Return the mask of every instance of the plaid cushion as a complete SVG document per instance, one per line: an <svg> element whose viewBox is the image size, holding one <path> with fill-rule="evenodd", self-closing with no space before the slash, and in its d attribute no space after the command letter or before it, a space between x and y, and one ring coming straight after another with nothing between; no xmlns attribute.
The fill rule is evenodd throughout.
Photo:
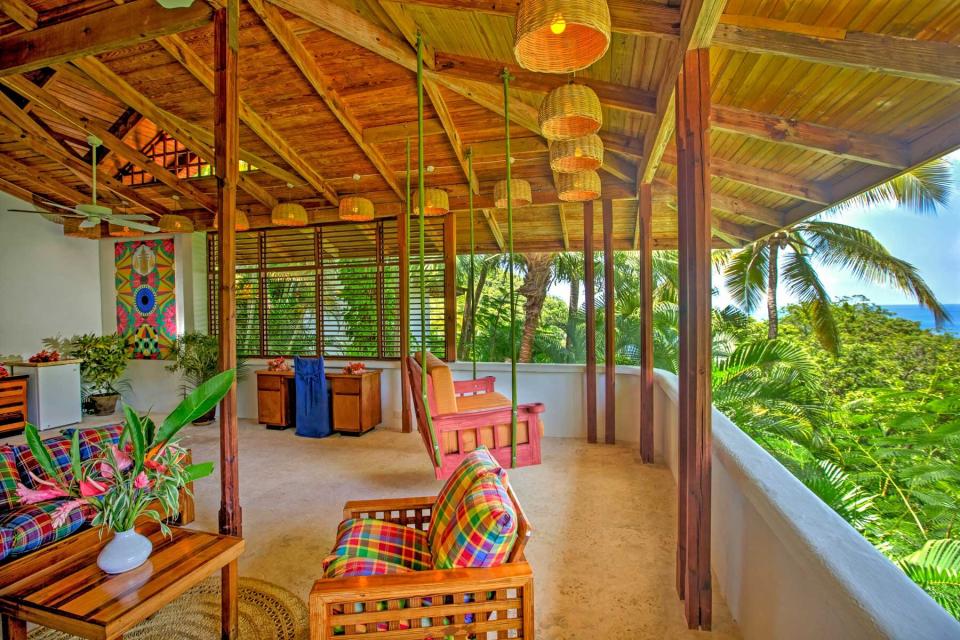
<svg viewBox="0 0 960 640"><path fill-rule="evenodd" d="M422 570L431 568L431 556L425 532L393 523L374 519L349 519L342 522L338 529L337 541L333 549L323 563L324 570L340 556L378 560L400 565L411 570Z"/></svg>
<svg viewBox="0 0 960 640"><path fill-rule="evenodd" d="M326 567L324 571L324 577L328 578L362 576L385 575L411 572L412 570L402 565L378 559L348 556L336 556Z"/></svg>
<svg viewBox="0 0 960 640"><path fill-rule="evenodd" d="M477 478L485 472L500 470L500 466L485 447L480 446L465 457L447 480L437 497L432 513L430 525L428 531L428 542L430 547L434 548L437 542L438 531L445 530L454 517L458 506Z"/></svg>
<svg viewBox="0 0 960 640"><path fill-rule="evenodd" d="M80 451L82 460L88 460L101 449L112 444L114 445L119 444L120 439L124 426L121 424L113 424L101 427L80 429L79 434ZM71 439L75 429L68 429L63 431L63 436L69 439Z"/></svg>
<svg viewBox="0 0 960 640"><path fill-rule="evenodd" d="M9 556L13 548L13 530L4 527L0 529L0 560L2 560Z"/></svg>
<svg viewBox="0 0 960 640"><path fill-rule="evenodd" d="M445 529L438 532L437 543L432 547L434 567L440 569L459 567L473 568L497 566L505 562L517 538L517 515L505 487L495 473L487 472L466 494L458 507L454 518Z"/></svg>
<svg viewBox="0 0 960 640"><path fill-rule="evenodd" d="M47 473L43 471L27 445L23 444L14 448L18 471L25 484L31 488L36 488L36 484L30 474L45 480L51 480ZM55 436L43 441L51 455L54 464L60 472L69 477L70 465L70 454L71 440L63 436Z"/></svg>
<svg viewBox="0 0 960 640"><path fill-rule="evenodd" d="M13 450L9 445L0 446L0 509L7 510L14 508L21 502L16 492L16 486L17 482L21 481L19 473L17 469L15 455Z"/></svg>
<svg viewBox="0 0 960 640"><path fill-rule="evenodd" d="M91 514L89 510L81 508L71 511L65 523L59 528L53 527L53 514L65 501L57 500L18 507L0 515L0 530L9 529L12 533L11 554L17 555L32 551L42 546L64 538L81 528Z"/></svg>

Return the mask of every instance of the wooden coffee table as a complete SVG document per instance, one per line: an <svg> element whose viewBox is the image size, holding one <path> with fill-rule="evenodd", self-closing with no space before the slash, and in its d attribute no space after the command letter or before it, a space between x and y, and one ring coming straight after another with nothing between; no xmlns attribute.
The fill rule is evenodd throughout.
<svg viewBox="0 0 960 640"><path fill-rule="evenodd" d="M92 640L115 640L195 585L228 565L235 568L235 561L244 549L244 539L173 527L170 539L162 536L156 523L137 528L153 541L154 551L145 564L127 573L110 576L96 566L97 555L109 538L100 539L98 530L88 530L0 567L0 608L4 640L25 640L27 621ZM227 619L235 618L235 599L227 597L222 607Z"/></svg>

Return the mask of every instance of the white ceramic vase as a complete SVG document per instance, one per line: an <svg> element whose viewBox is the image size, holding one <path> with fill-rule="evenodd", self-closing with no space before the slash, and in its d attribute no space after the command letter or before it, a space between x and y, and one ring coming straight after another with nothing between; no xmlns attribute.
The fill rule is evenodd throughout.
<svg viewBox="0 0 960 640"><path fill-rule="evenodd" d="M147 560L152 551L152 544L148 538L138 533L133 528L127 531L115 533L113 538L102 549L97 559L98 566L108 574L118 574L137 568Z"/></svg>

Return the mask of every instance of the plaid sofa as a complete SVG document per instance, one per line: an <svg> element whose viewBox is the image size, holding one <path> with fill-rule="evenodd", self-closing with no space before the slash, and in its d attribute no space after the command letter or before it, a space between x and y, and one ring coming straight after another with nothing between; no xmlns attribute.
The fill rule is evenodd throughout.
<svg viewBox="0 0 960 640"><path fill-rule="evenodd" d="M18 557L65 538L89 524L94 514L92 510L83 508L72 511L65 523L58 527L53 525L53 514L65 501L61 499L52 500L31 505L21 504L15 487L19 482L30 488L37 488L36 478L47 479L47 474L43 471L26 444L18 445L0 445L0 561ZM123 427L119 424L80 429L79 439L81 458L87 460L103 447L118 443ZM69 475L69 453L74 429L67 429L63 433L44 440L59 470ZM188 509L192 520L192 502ZM187 509L182 509L182 513L187 513Z"/></svg>

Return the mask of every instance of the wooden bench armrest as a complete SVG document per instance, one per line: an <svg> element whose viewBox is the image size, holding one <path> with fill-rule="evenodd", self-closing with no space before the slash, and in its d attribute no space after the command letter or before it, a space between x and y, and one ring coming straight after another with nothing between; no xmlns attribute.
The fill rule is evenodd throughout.
<svg viewBox="0 0 960 640"><path fill-rule="evenodd" d="M474 393L489 393L494 391L495 376L487 376L486 377L470 380L454 381L454 386L455 394L459 396Z"/></svg>
<svg viewBox="0 0 960 640"><path fill-rule="evenodd" d="M343 507L343 519L366 517L377 517L382 520L397 521L392 516L391 512L397 512L401 515L407 511L427 510L431 512L436 501L436 496L428 496L424 497L390 498L348 501Z"/></svg>
<svg viewBox="0 0 960 640"><path fill-rule="evenodd" d="M511 422L511 406L460 412L453 414L441 414L432 417L436 427L443 424L444 430L474 429L478 424L494 424ZM530 414L539 414L545 410L545 406L541 403L518 404L518 418L521 422L528 418Z"/></svg>

